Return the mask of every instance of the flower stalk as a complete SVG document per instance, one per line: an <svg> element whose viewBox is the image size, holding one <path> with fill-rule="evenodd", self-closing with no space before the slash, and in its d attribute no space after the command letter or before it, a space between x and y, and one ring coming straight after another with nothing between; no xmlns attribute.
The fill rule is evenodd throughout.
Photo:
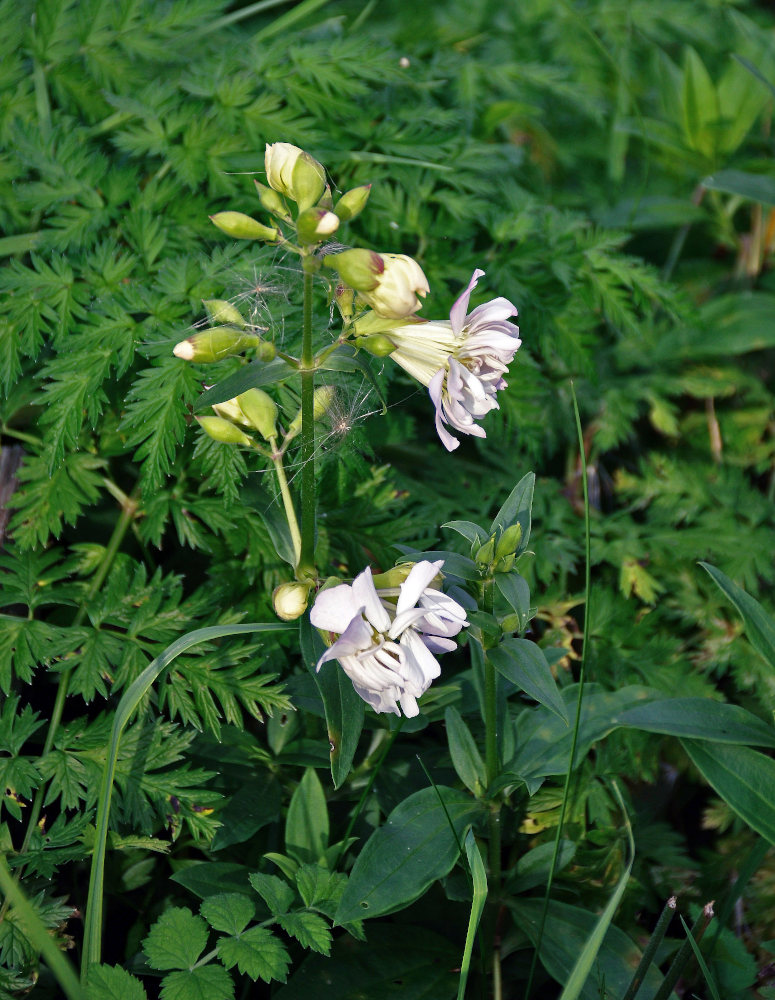
<svg viewBox="0 0 775 1000"><path fill-rule="evenodd" d="M314 360L312 338L312 310L314 259L307 255L304 259L302 348L301 359L301 416L302 420L301 441L301 517L300 554L296 570L298 579L315 576L315 522L316 512L314 452Z"/></svg>
<svg viewBox="0 0 775 1000"><path fill-rule="evenodd" d="M295 564L299 565L301 557L302 545L302 538L295 510L282 460L282 452L278 450L276 437L272 436L269 440L271 451L271 458L283 502L284 509L293 547Z"/></svg>

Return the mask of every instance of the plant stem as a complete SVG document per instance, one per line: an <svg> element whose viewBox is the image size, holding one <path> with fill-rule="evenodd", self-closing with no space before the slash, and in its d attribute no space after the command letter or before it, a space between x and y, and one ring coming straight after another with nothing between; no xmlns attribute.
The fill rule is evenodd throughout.
<svg viewBox="0 0 775 1000"><path fill-rule="evenodd" d="M675 957L658 991L654 996L653 1000L667 1000L679 978L693 955L693 950L690 938L687 937ZM690 933L696 944L700 942L708 926L714 915L713 902L706 904L692 927Z"/></svg>
<svg viewBox="0 0 775 1000"><path fill-rule="evenodd" d="M298 576L315 576L314 546L315 542L315 482L314 459L314 359L312 345L312 318L313 272L311 258L304 258L302 347L301 360L301 411L302 419L301 442L301 550L298 569Z"/></svg>
<svg viewBox="0 0 775 1000"><path fill-rule="evenodd" d="M488 881L490 905L486 925L486 939L492 943L492 959L493 995L496 1000L501 1000L502 993L501 980L500 951L497 928L501 886L501 800L489 801L488 820ZM485 681L485 766L488 789L493 785L499 773L497 717L497 677L495 668L485 651L484 673ZM494 604L494 582L491 578L484 581L482 588L481 610L492 615Z"/></svg>
<svg viewBox="0 0 775 1000"><path fill-rule="evenodd" d="M292 541L296 566L299 565L301 553L301 535L287 479L284 470L281 453L277 447L276 437L271 437L269 441L272 451L272 461L277 478Z"/></svg>
<svg viewBox="0 0 775 1000"><path fill-rule="evenodd" d="M647 972L663 939L670 921L676 910L677 900L675 896L671 896L665 905L643 954L640 962L622 1000L634 1000L645 978Z"/></svg>
<svg viewBox="0 0 775 1000"><path fill-rule="evenodd" d="M121 513L89 588L72 623L73 628L79 627L87 616L88 606L100 589L123 541L125 535L136 515L138 503L133 494L122 506ZM72 670L68 669L60 675L57 693L46 738L41 756L45 756L51 751L61 720L68 691ZM40 785L37 790L31 807L24 839L20 853L24 854L27 850L34 830L38 822L46 791L46 785Z"/></svg>
<svg viewBox="0 0 775 1000"><path fill-rule="evenodd" d="M544 896L535 949L532 958L524 1000L529 1000L547 918L551 891L560 853L563 829L569 801L579 733L585 681L590 628L591 562L591 535L588 478L584 438L574 385L570 382L582 475L585 522L585 608L580 671L573 733L568 766L565 777L563 795L548 880Z"/></svg>
<svg viewBox="0 0 775 1000"><path fill-rule="evenodd" d="M83 994L74 970L69 962L18 885L18 879L11 875L4 856L0 855L0 887L5 897L6 907L11 904L23 920L24 932L39 954L43 957L68 1000L81 1000Z"/></svg>

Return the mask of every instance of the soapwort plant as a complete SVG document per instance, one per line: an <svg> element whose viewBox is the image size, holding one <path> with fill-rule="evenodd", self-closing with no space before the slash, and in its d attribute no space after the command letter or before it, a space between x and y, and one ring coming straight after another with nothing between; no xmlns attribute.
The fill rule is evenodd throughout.
<svg viewBox="0 0 775 1000"><path fill-rule="evenodd" d="M384 383L374 365L398 365L424 387L439 443L434 461L454 470L461 436L485 437L521 342L514 303L500 296L470 307L486 276L478 267L445 318L435 318L434 293L419 262L404 254L346 245L344 229L367 208L371 186L361 184L338 197L323 165L296 145L276 141L265 148L265 182L255 181L255 211L217 211L211 221L229 240L272 247L284 272L296 261L301 302L283 318L282 337L267 292L287 284L262 266L248 297L204 299L205 318L174 346L174 363L205 388L186 416L202 447L224 449L261 474L261 514L286 577L271 594L277 622L209 624L177 639L127 684L102 747L80 980L56 948L5 861L0 868L7 908L30 927L30 936L67 997L148 997L142 976L160 977L163 1000L234 997L236 976L246 996L251 982L288 983L277 996L298 997L316 977L338 975L320 963L346 960L347 935L391 960L410 927L378 920L409 908L422 919L422 897L446 898L458 923L451 943L423 931L429 994L441 997L534 995L552 978L564 984L563 1000L585 996L599 956L613 997L644 986L651 995L668 996L672 987L639 951L619 938L612 920L632 872L634 850L627 803L615 781L604 792L608 812L621 818L617 886L599 917L551 895L559 873L570 866L586 831L590 748L618 727L678 736L711 784L724 762L713 751L720 740L763 762L747 745L774 746L770 728L741 708L696 698L672 698L642 685L611 691L586 683L590 596L589 504L580 417L575 409L586 511L586 615L579 676L559 678L556 652L533 642L531 623L535 610L524 568L529 563L535 476L524 474L485 525L460 517L426 530L447 532L448 549L396 549L392 566L378 559L359 567L331 546L326 519L334 512L319 465L328 440L348 429L352 416L340 410L340 395L361 403L370 392L386 406ZM111 852L122 846L111 823L132 719L146 701L164 692L185 719L187 676L174 665L189 649L230 636L279 633L302 669L287 676L287 690L263 690L268 752L250 748L251 777L264 797L256 820L225 808L210 846L242 844L277 817L283 795L276 776L283 750L296 735L297 761L282 837L246 852L244 865L205 861L181 870L175 879L202 900L197 914L188 906L166 906L142 942L144 968L103 963L105 869ZM412 765L404 748L424 726L434 750ZM528 844L541 814L552 814L555 839ZM191 806L192 822L214 811L203 797ZM170 825L178 823L179 797L169 795ZM233 827L247 823L251 833L233 835ZM325 720L323 751L316 716ZM323 760L331 779L320 781Z"/></svg>

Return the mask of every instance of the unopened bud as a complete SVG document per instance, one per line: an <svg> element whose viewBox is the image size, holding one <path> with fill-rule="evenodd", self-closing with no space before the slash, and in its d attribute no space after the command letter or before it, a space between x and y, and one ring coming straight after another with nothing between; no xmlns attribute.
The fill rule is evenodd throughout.
<svg viewBox="0 0 775 1000"><path fill-rule="evenodd" d="M374 586L378 591L383 590L397 589L405 582L415 564L410 562L406 562L394 567L384 573L373 575L373 582Z"/></svg>
<svg viewBox="0 0 775 1000"><path fill-rule="evenodd" d="M300 148L288 143L275 143L266 145L265 158L265 166L269 187L297 202L300 213L317 203L325 189L325 170L321 164Z"/></svg>
<svg viewBox="0 0 775 1000"><path fill-rule="evenodd" d="M241 409L237 398L233 398L228 400L213 404L212 408L219 417L249 429L252 425Z"/></svg>
<svg viewBox="0 0 775 1000"><path fill-rule="evenodd" d="M489 566L492 562L494 557L496 538L494 533L490 538L479 547L473 555L475 562L481 567Z"/></svg>
<svg viewBox="0 0 775 1000"><path fill-rule="evenodd" d="M300 213L297 223L297 233L300 243L309 245L319 243L335 233L339 226L339 218L333 213L323 208L315 207Z"/></svg>
<svg viewBox="0 0 775 1000"><path fill-rule="evenodd" d="M239 310L233 304L226 300L213 299L215 300L203 300L203 304L207 312L210 321L217 324L228 324L244 329L247 324Z"/></svg>
<svg viewBox="0 0 775 1000"><path fill-rule="evenodd" d="M397 344L384 334L376 334L363 337L356 337L355 342L356 346L377 357L385 357L390 355L396 350Z"/></svg>
<svg viewBox="0 0 775 1000"><path fill-rule="evenodd" d="M206 434L218 442L228 444L251 445L251 439L230 421L217 416L207 417L196 418Z"/></svg>
<svg viewBox="0 0 775 1000"><path fill-rule="evenodd" d="M258 430L264 439L268 440L276 436L277 405L267 393L257 388L252 388L238 396L236 400L242 412L251 426Z"/></svg>
<svg viewBox="0 0 775 1000"><path fill-rule="evenodd" d="M257 345L256 354L256 359L266 362L273 360L275 358L277 351L275 344L272 341L260 340Z"/></svg>
<svg viewBox="0 0 775 1000"><path fill-rule="evenodd" d="M316 422L323 417L330 407L336 394L336 390L334 386L326 385L315 387L313 398L313 418ZM302 413L300 408L288 427L286 438L288 440L296 436L300 433L302 425Z"/></svg>
<svg viewBox="0 0 775 1000"><path fill-rule="evenodd" d="M299 618L306 611L310 590L310 585L299 582L292 582L279 585L274 591L272 599L274 610L278 617L286 621L291 621Z"/></svg>
<svg viewBox="0 0 775 1000"><path fill-rule="evenodd" d="M351 220L361 213L368 200L371 188L370 184L354 188L346 192L337 203L335 211L342 222L346 222Z"/></svg>
<svg viewBox="0 0 775 1000"><path fill-rule="evenodd" d="M385 267L383 257L374 251L356 248L335 254L328 254L323 257L323 264L337 271L344 282L354 289L360 292L368 292L376 288Z"/></svg>
<svg viewBox="0 0 775 1000"><path fill-rule="evenodd" d="M354 291L351 287L340 282L337 285L334 292L334 300L343 319L348 320L352 317L353 311Z"/></svg>
<svg viewBox="0 0 775 1000"><path fill-rule="evenodd" d="M522 534L522 526L518 522L509 526L503 533L495 548L495 559L515 554L521 540Z"/></svg>
<svg viewBox="0 0 775 1000"><path fill-rule="evenodd" d="M184 360L202 363L211 363L242 352L261 343L257 337L230 326L221 326L200 331L175 345L173 352L175 356Z"/></svg>
<svg viewBox="0 0 775 1000"><path fill-rule="evenodd" d="M269 242L276 242L280 234L275 227L267 227L251 217L243 213L231 211L226 211L210 216L211 221L226 234L235 239L260 239Z"/></svg>
<svg viewBox="0 0 775 1000"><path fill-rule="evenodd" d="M289 222L292 218L291 214L281 194L271 188L261 184L258 180L254 180L260 202L263 208L284 221Z"/></svg>
<svg viewBox="0 0 775 1000"><path fill-rule="evenodd" d="M331 211L333 208L333 200L330 185L326 184L324 191L317 203L317 207L319 207Z"/></svg>

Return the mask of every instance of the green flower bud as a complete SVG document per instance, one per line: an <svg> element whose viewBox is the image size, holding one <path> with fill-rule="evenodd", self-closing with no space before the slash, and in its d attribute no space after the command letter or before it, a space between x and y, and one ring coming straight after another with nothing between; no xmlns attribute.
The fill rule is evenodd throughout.
<svg viewBox="0 0 775 1000"><path fill-rule="evenodd" d="M175 356L184 360L202 363L211 363L242 352L261 343L258 338L231 326L221 326L200 331L175 345L173 352Z"/></svg>
<svg viewBox="0 0 775 1000"><path fill-rule="evenodd" d="M355 342L356 346L377 357L386 357L393 353L398 345L387 336L383 334L375 334L363 337L356 337Z"/></svg>
<svg viewBox="0 0 775 1000"><path fill-rule="evenodd" d="M212 323L221 324L229 324L243 329L248 325L239 310L231 303L226 300L213 299L215 300L203 300L203 304Z"/></svg>
<svg viewBox="0 0 775 1000"><path fill-rule="evenodd" d="M346 222L351 220L361 213L367 202L370 194L371 186L372 185L368 184L348 190L337 203L335 211L342 222Z"/></svg>
<svg viewBox="0 0 775 1000"><path fill-rule="evenodd" d="M323 194L317 202L317 207L325 209L329 211L333 210L333 198L331 192L330 186L326 184Z"/></svg>
<svg viewBox="0 0 775 1000"><path fill-rule="evenodd" d="M256 359L266 362L273 360L275 357L277 352L275 344L272 341L260 340L257 346L256 355Z"/></svg>
<svg viewBox="0 0 775 1000"><path fill-rule="evenodd" d="M251 424L241 409L237 398L233 398L213 405L212 408L218 416L233 423L245 428L252 428Z"/></svg>
<svg viewBox="0 0 775 1000"><path fill-rule="evenodd" d="M243 213L231 211L225 211L210 216L211 221L220 229L232 238L241 239L260 239L269 242L276 242L279 237L279 230L273 227L267 227L251 217Z"/></svg>
<svg viewBox="0 0 775 1000"><path fill-rule="evenodd" d="M257 190L260 202L263 208L284 221L289 222L292 220L291 214L283 197L271 188L262 184L257 180L253 180Z"/></svg>
<svg viewBox="0 0 775 1000"><path fill-rule="evenodd" d="M275 612L277 616L286 621L291 621L299 618L306 611L310 590L310 585L299 582L292 582L279 585L274 591L272 599Z"/></svg>
<svg viewBox="0 0 775 1000"><path fill-rule="evenodd" d="M350 287L341 282L337 284L334 293L334 300L343 319L348 320L352 317L353 312L354 290Z"/></svg>
<svg viewBox="0 0 775 1000"><path fill-rule="evenodd" d="M352 249L336 254L328 254L323 257L324 266L337 270L343 281L352 288L360 292L368 292L376 288L384 269L384 262L382 256L376 252L364 249Z"/></svg>
<svg viewBox="0 0 775 1000"><path fill-rule="evenodd" d="M492 563L494 556L496 540L495 533L490 538L477 549L473 557L478 566L483 567L487 567Z"/></svg>
<svg viewBox="0 0 775 1000"><path fill-rule="evenodd" d="M236 399L239 407L251 426L258 430L262 437L266 440L276 436L276 429L277 407L273 399L263 390L256 388L252 388L241 394Z"/></svg>
<svg viewBox="0 0 775 1000"><path fill-rule="evenodd" d="M269 187L295 201L300 211L304 211L317 203L325 189L325 170L321 164L300 148L288 143L275 143L266 145L265 158L265 166Z"/></svg>
<svg viewBox="0 0 775 1000"><path fill-rule="evenodd" d="M228 420L215 416L196 418L207 435L219 442L228 444L251 445L251 439Z"/></svg>
<svg viewBox="0 0 775 1000"><path fill-rule="evenodd" d="M335 214L322 208L314 207L300 213L297 223L297 234L300 242L309 245L319 243L335 233L339 226L339 219Z"/></svg>
<svg viewBox="0 0 775 1000"><path fill-rule="evenodd" d="M522 534L522 527L518 522L508 527L503 533L495 549L495 558L498 559L515 553L521 540Z"/></svg>
<svg viewBox="0 0 775 1000"><path fill-rule="evenodd" d="M316 422L323 417L330 407L336 394L335 386L326 385L315 387L313 398L313 418ZM301 408L296 415L289 426L286 439L290 439L296 436L301 432L302 420Z"/></svg>

